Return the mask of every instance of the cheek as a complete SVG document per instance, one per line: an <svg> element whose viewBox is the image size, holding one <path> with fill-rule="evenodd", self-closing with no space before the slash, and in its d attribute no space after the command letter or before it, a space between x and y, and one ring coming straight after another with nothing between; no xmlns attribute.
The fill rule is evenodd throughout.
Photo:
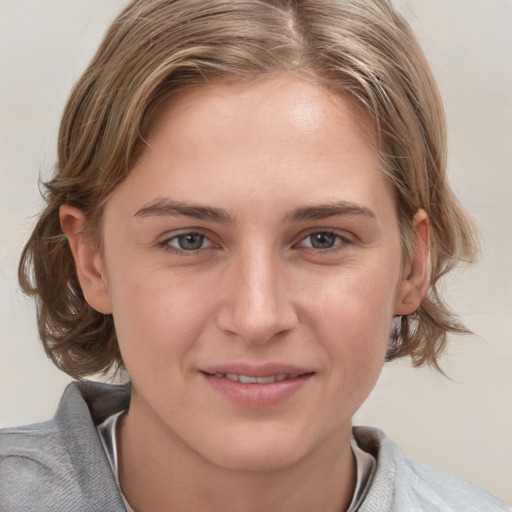
<svg viewBox="0 0 512 512"><path fill-rule="evenodd" d="M204 289L199 302L196 287L180 280L164 278L149 279L150 272L132 272L129 280L121 276L112 280L111 294L113 306L113 316L122 356L129 372L142 366L163 367L175 366L184 363L188 351L207 326L210 318L212 317L210 295Z"/></svg>
<svg viewBox="0 0 512 512"><path fill-rule="evenodd" d="M397 290L398 276L397 270L390 266L387 272L377 264L369 267L341 272L332 279L318 282L318 287L311 295L309 309L315 312L314 316L318 319L322 318L325 325L330 326L342 339L358 341L359 344L372 345L377 341L388 335L393 317Z"/></svg>
<svg viewBox="0 0 512 512"><path fill-rule="evenodd" d="M333 371L338 371L338 378L343 380L343 384L357 392L373 384L379 374L385 358L392 324L397 281L389 276L394 273L384 274L377 269L373 272L367 269L363 272L346 273L313 295L322 299L310 302L311 321L319 339L324 341L324 348L332 363Z"/></svg>

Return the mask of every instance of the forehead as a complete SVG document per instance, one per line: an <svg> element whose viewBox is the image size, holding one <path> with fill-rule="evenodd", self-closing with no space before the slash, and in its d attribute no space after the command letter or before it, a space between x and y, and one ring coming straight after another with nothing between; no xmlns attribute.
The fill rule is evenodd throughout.
<svg viewBox="0 0 512 512"><path fill-rule="evenodd" d="M347 127L357 135L358 139L374 149L378 146L375 124L368 114L347 95L332 90L321 84L313 76L302 79L294 76L278 75L250 85L237 83L232 81L216 82L190 89L175 95L161 111L154 122L149 134L150 141L158 137L165 136L164 131L173 131L173 135L178 135L182 144L190 143L197 147L200 133L206 125L217 130L210 132L208 139L213 144L221 139L225 128L235 128L239 137L251 137L256 145L261 140L253 138L261 127L265 124L267 137L275 142L283 142L291 137L309 139L312 144L326 141L328 137L334 137L341 127ZM343 144L343 138L339 138L339 143Z"/></svg>
<svg viewBox="0 0 512 512"><path fill-rule="evenodd" d="M139 207L166 194L174 200L227 208L240 197L255 198L268 204L283 204L287 200L306 206L308 202L326 203L341 200L376 203L381 201L380 191L389 188L381 170L374 124L345 97L317 84L288 77L276 77L250 86L233 83L216 83L195 88L182 93L164 106L146 140L146 149L130 174L126 184L131 186Z"/></svg>

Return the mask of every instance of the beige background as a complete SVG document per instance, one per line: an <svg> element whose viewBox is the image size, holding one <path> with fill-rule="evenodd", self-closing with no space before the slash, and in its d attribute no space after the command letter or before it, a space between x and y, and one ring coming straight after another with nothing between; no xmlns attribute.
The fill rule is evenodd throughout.
<svg viewBox="0 0 512 512"><path fill-rule="evenodd" d="M458 273L446 282L446 296L476 335L453 340L442 364L452 381L427 369L411 369L405 361L388 365L372 395L356 417L356 422L382 427L407 455L469 480L510 503L512 499L512 247L512 1L508 0L403 0L398 2L416 29L430 59L447 106L450 146L450 170L452 183L461 200L474 215L482 231L483 253L480 262L473 268ZM68 378L52 367L38 344L33 307L17 290L16 261L41 203L37 187L38 175L47 176L52 167L59 115L70 87L91 56L110 19L126 4L126 0L19 0L15 2L0 1L0 427L50 418Z"/></svg>

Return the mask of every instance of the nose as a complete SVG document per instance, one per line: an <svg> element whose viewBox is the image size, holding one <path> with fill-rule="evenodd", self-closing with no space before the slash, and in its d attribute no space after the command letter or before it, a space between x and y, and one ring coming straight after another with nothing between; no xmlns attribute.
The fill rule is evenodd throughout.
<svg viewBox="0 0 512 512"><path fill-rule="evenodd" d="M241 256L238 262L231 265L222 284L221 305L217 315L217 326L223 331L239 338L250 344L264 344L294 330L298 322L298 316L291 297L287 291L285 271L283 267L272 254L265 254L261 253Z"/></svg>

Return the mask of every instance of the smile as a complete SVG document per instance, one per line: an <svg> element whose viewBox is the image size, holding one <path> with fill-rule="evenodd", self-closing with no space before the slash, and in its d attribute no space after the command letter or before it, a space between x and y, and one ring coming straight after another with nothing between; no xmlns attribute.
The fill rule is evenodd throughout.
<svg viewBox="0 0 512 512"><path fill-rule="evenodd" d="M300 371L296 368L287 370L292 372L287 373L285 369L271 371L267 368L249 371L241 369L236 374L233 370L229 371L212 370L200 372L216 395L222 397L238 407L247 408L263 408L278 405L299 394L304 387L308 387L308 383L311 383L315 372Z"/></svg>
<svg viewBox="0 0 512 512"><path fill-rule="evenodd" d="M245 384L268 384L277 382L281 382L286 380L298 378L301 374L290 374L280 373L280 374L262 377L258 377L228 373L225 374L221 373L216 373L212 376L220 378L226 378L234 382L239 382Z"/></svg>

